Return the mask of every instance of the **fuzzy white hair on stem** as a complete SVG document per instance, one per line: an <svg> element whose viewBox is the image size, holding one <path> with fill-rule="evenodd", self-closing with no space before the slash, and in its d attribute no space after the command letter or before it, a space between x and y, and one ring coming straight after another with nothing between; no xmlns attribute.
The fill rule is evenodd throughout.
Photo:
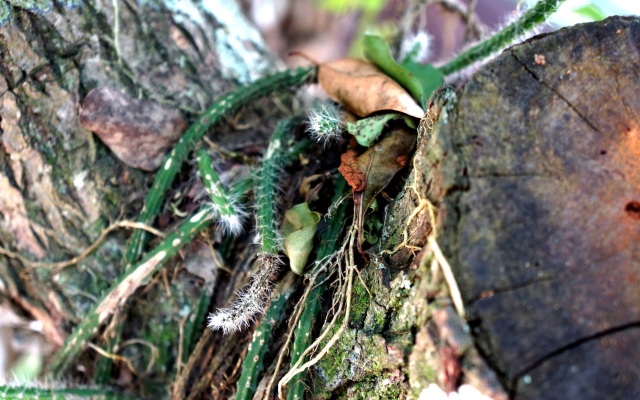
<svg viewBox="0 0 640 400"><path fill-rule="evenodd" d="M244 230L244 224L249 214L242 206L240 202L236 199L231 199L228 204L226 212L222 212L219 204L214 201L207 201L206 206L209 211L208 217L214 220L217 226L222 230L225 235L228 234L234 236L239 236Z"/></svg>
<svg viewBox="0 0 640 400"><path fill-rule="evenodd" d="M218 224L225 232L237 236L243 231L243 220L247 214L239 205L238 199L230 196L214 168L212 161L206 151L201 149L198 153L197 159L199 171L201 177L206 191L211 201L210 205L212 217L217 218Z"/></svg>
<svg viewBox="0 0 640 400"><path fill-rule="evenodd" d="M214 313L209 315L207 326L213 330L222 330L223 334L230 334L243 330L256 321L259 315L263 314L270 299L274 288L273 278L283 262L277 256L262 254L259 257L261 262L261 266L254 275L250 283L239 291L236 299L229 307L218 310Z"/></svg>
<svg viewBox="0 0 640 400"><path fill-rule="evenodd" d="M242 233L243 229L243 221L246 214L243 209L242 211L236 207L236 214L230 215L225 215L220 217L218 224L223 230L225 233L229 233L234 236L237 236Z"/></svg>

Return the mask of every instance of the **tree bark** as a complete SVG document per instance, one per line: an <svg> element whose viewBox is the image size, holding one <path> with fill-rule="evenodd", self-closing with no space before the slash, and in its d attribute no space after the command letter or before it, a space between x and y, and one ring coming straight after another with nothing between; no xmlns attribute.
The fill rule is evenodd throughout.
<svg viewBox="0 0 640 400"><path fill-rule="evenodd" d="M447 124L440 126L433 139L440 154L431 153L432 180L431 197L440 204L442 226L439 240L456 274L479 348L498 372L514 399L629 398L640 396L639 342L640 290L634 282L640 270L640 226L637 211L640 196L639 131L640 97L637 90L637 77L640 72L640 19L614 17L598 23L579 25L514 46L476 74L461 90L459 101Z"/></svg>
<svg viewBox="0 0 640 400"><path fill-rule="evenodd" d="M95 251L70 268L56 268L34 263L66 260L77 255L93 243L110 223L123 219L137 219L152 175L125 165L78 120L83 103L90 90L112 88L128 104L140 104L149 112L178 111L186 121L196 116L218 96L239 84L245 84L276 69L277 60L268 52L257 30L250 25L235 2L155 2L104 1L57 4L48 1L26 5L18 2L1 3L0 16L0 198L0 243L5 250L0 258L0 295L43 324L44 336L56 349L101 293L112 284L121 271L122 252L129 232L121 230L112 234ZM202 333L205 324L184 310L198 310L212 294L217 272L212 274L212 259L205 243L201 241L194 245L184 259L167 268L172 271L184 262L196 275L176 270L170 280L164 271L129 314L116 319L95 343L109 351L117 351L128 357L139 357L134 366L143 372L148 363L155 374L154 379L125 379L127 386L145 385L144 390L161 393L189 352L181 347ZM258 147L279 115L275 113L256 127L257 113L246 113L238 123L252 127L232 136L228 124L218 128L212 136L230 148L253 141ZM143 345L134 344L122 349L109 349L105 341L113 333L115 324L128 324L124 339L142 338ZM98 354L88 349L72 373L93 381ZM145 157L150 155L126 137L119 142L132 156ZM121 113L93 118L99 124L128 121ZM162 140L162 132L145 132ZM141 114L137 119L152 118Z"/></svg>

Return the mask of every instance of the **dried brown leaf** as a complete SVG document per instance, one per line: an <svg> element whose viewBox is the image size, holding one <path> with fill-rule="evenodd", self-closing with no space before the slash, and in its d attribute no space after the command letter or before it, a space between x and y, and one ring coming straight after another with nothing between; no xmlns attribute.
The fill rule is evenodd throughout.
<svg viewBox="0 0 640 400"><path fill-rule="evenodd" d="M375 197L388 185L398 171L399 171L407 165L408 157L414 146L416 141L416 137L414 132L404 127L393 129L383 140L371 147L356 159L358 169L363 172L366 178L366 187L362 193L363 207L365 211L372 202Z"/></svg>
<svg viewBox="0 0 640 400"><path fill-rule="evenodd" d="M397 127L379 142L366 150L363 154L357 156L355 150L349 150L341 156L342 163L339 170L353 190L356 221L359 231L362 232L365 214L374 199L391 181L396 174L407 165L410 154L416 142L416 137L413 131L405 127ZM358 245L361 249L360 237L358 237Z"/></svg>
<svg viewBox="0 0 640 400"><path fill-rule="evenodd" d="M369 62L357 59L342 59L321 64L318 69L318 79L319 83L331 98L358 116L364 117L378 111L391 110L407 114L416 118L422 118L424 112L411 96L405 89Z"/></svg>
<svg viewBox="0 0 640 400"><path fill-rule="evenodd" d="M101 140L110 148L119 159L129 166L147 171L154 171L160 166L166 153L187 127L187 122L178 110L164 106L152 101L132 98L118 90L110 88L98 88L90 91L84 101L79 117L83 127L96 133Z"/></svg>
<svg viewBox="0 0 640 400"><path fill-rule="evenodd" d="M366 186L366 177L363 172L359 169L357 159L357 152L351 148L341 155L341 164L338 169L354 192L360 192L365 190Z"/></svg>

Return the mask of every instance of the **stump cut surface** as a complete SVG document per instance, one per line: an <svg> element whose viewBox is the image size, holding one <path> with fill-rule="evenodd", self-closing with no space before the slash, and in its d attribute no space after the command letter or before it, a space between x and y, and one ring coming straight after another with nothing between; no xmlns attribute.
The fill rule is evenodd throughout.
<svg viewBox="0 0 640 400"><path fill-rule="evenodd" d="M461 92L454 116L435 133L451 143L449 156L455 163L441 163L441 177L456 175L456 180L435 177L434 182L450 186L432 189L432 193L447 193L441 197L441 215L446 221L439 241L452 263L472 318L479 344L512 389L514 399L623 399L640 398L640 185L640 18L613 18L599 23L586 24L538 37L510 49L473 76Z"/></svg>

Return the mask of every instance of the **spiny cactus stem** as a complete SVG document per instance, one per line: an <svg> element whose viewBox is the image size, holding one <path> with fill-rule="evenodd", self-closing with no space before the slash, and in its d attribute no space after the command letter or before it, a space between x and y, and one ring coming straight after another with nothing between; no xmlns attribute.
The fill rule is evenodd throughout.
<svg viewBox="0 0 640 400"><path fill-rule="evenodd" d="M61 350L57 352L47 369L55 376L60 376L69 366L74 359L109 316L120 308L134 292L138 287L146 283L154 272L160 269L165 262L173 256L212 222L211 213L208 207L204 207L181 224L178 229L169 235L143 259L122 276L87 314L80 324L76 326L71 334L65 341Z"/></svg>
<svg viewBox="0 0 640 400"><path fill-rule="evenodd" d="M497 33L486 40L465 51L448 63L438 69L446 76L459 71L477 61L481 60L502 49L507 46L515 40L538 25L546 21L549 16L556 11L565 0L541 0L536 3L534 7L525 12L517 21L509 25Z"/></svg>
<svg viewBox="0 0 640 400"><path fill-rule="evenodd" d="M321 307L321 300L327 283L323 282L312 289L308 296L301 316L294 333L294 340L290 364L292 369L305 362L304 352L312 342L312 336L313 326ZM326 229L322 235L322 241L317 253L317 260L323 260L329 258L337 252L336 245L345 220L349 203L345 201L338 206L329 220ZM287 396L287 400L303 400L305 391L309 387L305 383L305 373L301 372L291 378ZM346 181L340 177L338 181L332 203L338 203L347 190ZM317 277L316 281L322 281L324 273Z"/></svg>
<svg viewBox="0 0 640 400"><path fill-rule="evenodd" d="M279 174L285 166L296 158L291 152L292 149L303 150L307 144L290 144L287 136L300 121L298 118L290 118L282 121L278 124L265 152L260 170L257 174L255 194L256 200L256 224L261 247L259 259L261 266L254 274L250 283L238 292L237 299L226 308L218 310L209 316L208 326L212 329L220 329L226 334L238 331L253 323L258 315L262 313L271 295L273 287L273 280L282 264L279 256L280 242L278 231L277 195L279 183Z"/></svg>
<svg viewBox="0 0 640 400"><path fill-rule="evenodd" d="M272 299L262 321L254 332L252 340L249 345L247 354L243 362L241 375L237 383L237 389L236 400L248 400L253 398L257 387L259 376L264 367L264 359L270 344L274 328L279 324L283 317L289 297L293 292L295 288L291 279L283 282L280 286L280 294L276 297Z"/></svg>
<svg viewBox="0 0 640 400"><path fill-rule="evenodd" d="M202 138L208 130L223 118L249 102L278 90L297 87L315 78L316 67L304 67L296 69L279 72L262 78L247 86L240 87L222 96L193 123L178 141L172 150L165 158L160 169L157 173L151 188L145 200L145 204L138 221L151 225L155 219L176 175L191 151ZM125 269L129 269L143 252L147 236L141 231L135 231L126 249L124 259Z"/></svg>
<svg viewBox="0 0 640 400"><path fill-rule="evenodd" d="M228 192L222 184L212 164L212 160L204 149L200 149L197 153L197 158L198 168L207 193L212 201L212 211L218 215L220 223L224 230L234 235L239 235L242 231L242 220L245 214L237 205L235 201L231 198Z"/></svg>

